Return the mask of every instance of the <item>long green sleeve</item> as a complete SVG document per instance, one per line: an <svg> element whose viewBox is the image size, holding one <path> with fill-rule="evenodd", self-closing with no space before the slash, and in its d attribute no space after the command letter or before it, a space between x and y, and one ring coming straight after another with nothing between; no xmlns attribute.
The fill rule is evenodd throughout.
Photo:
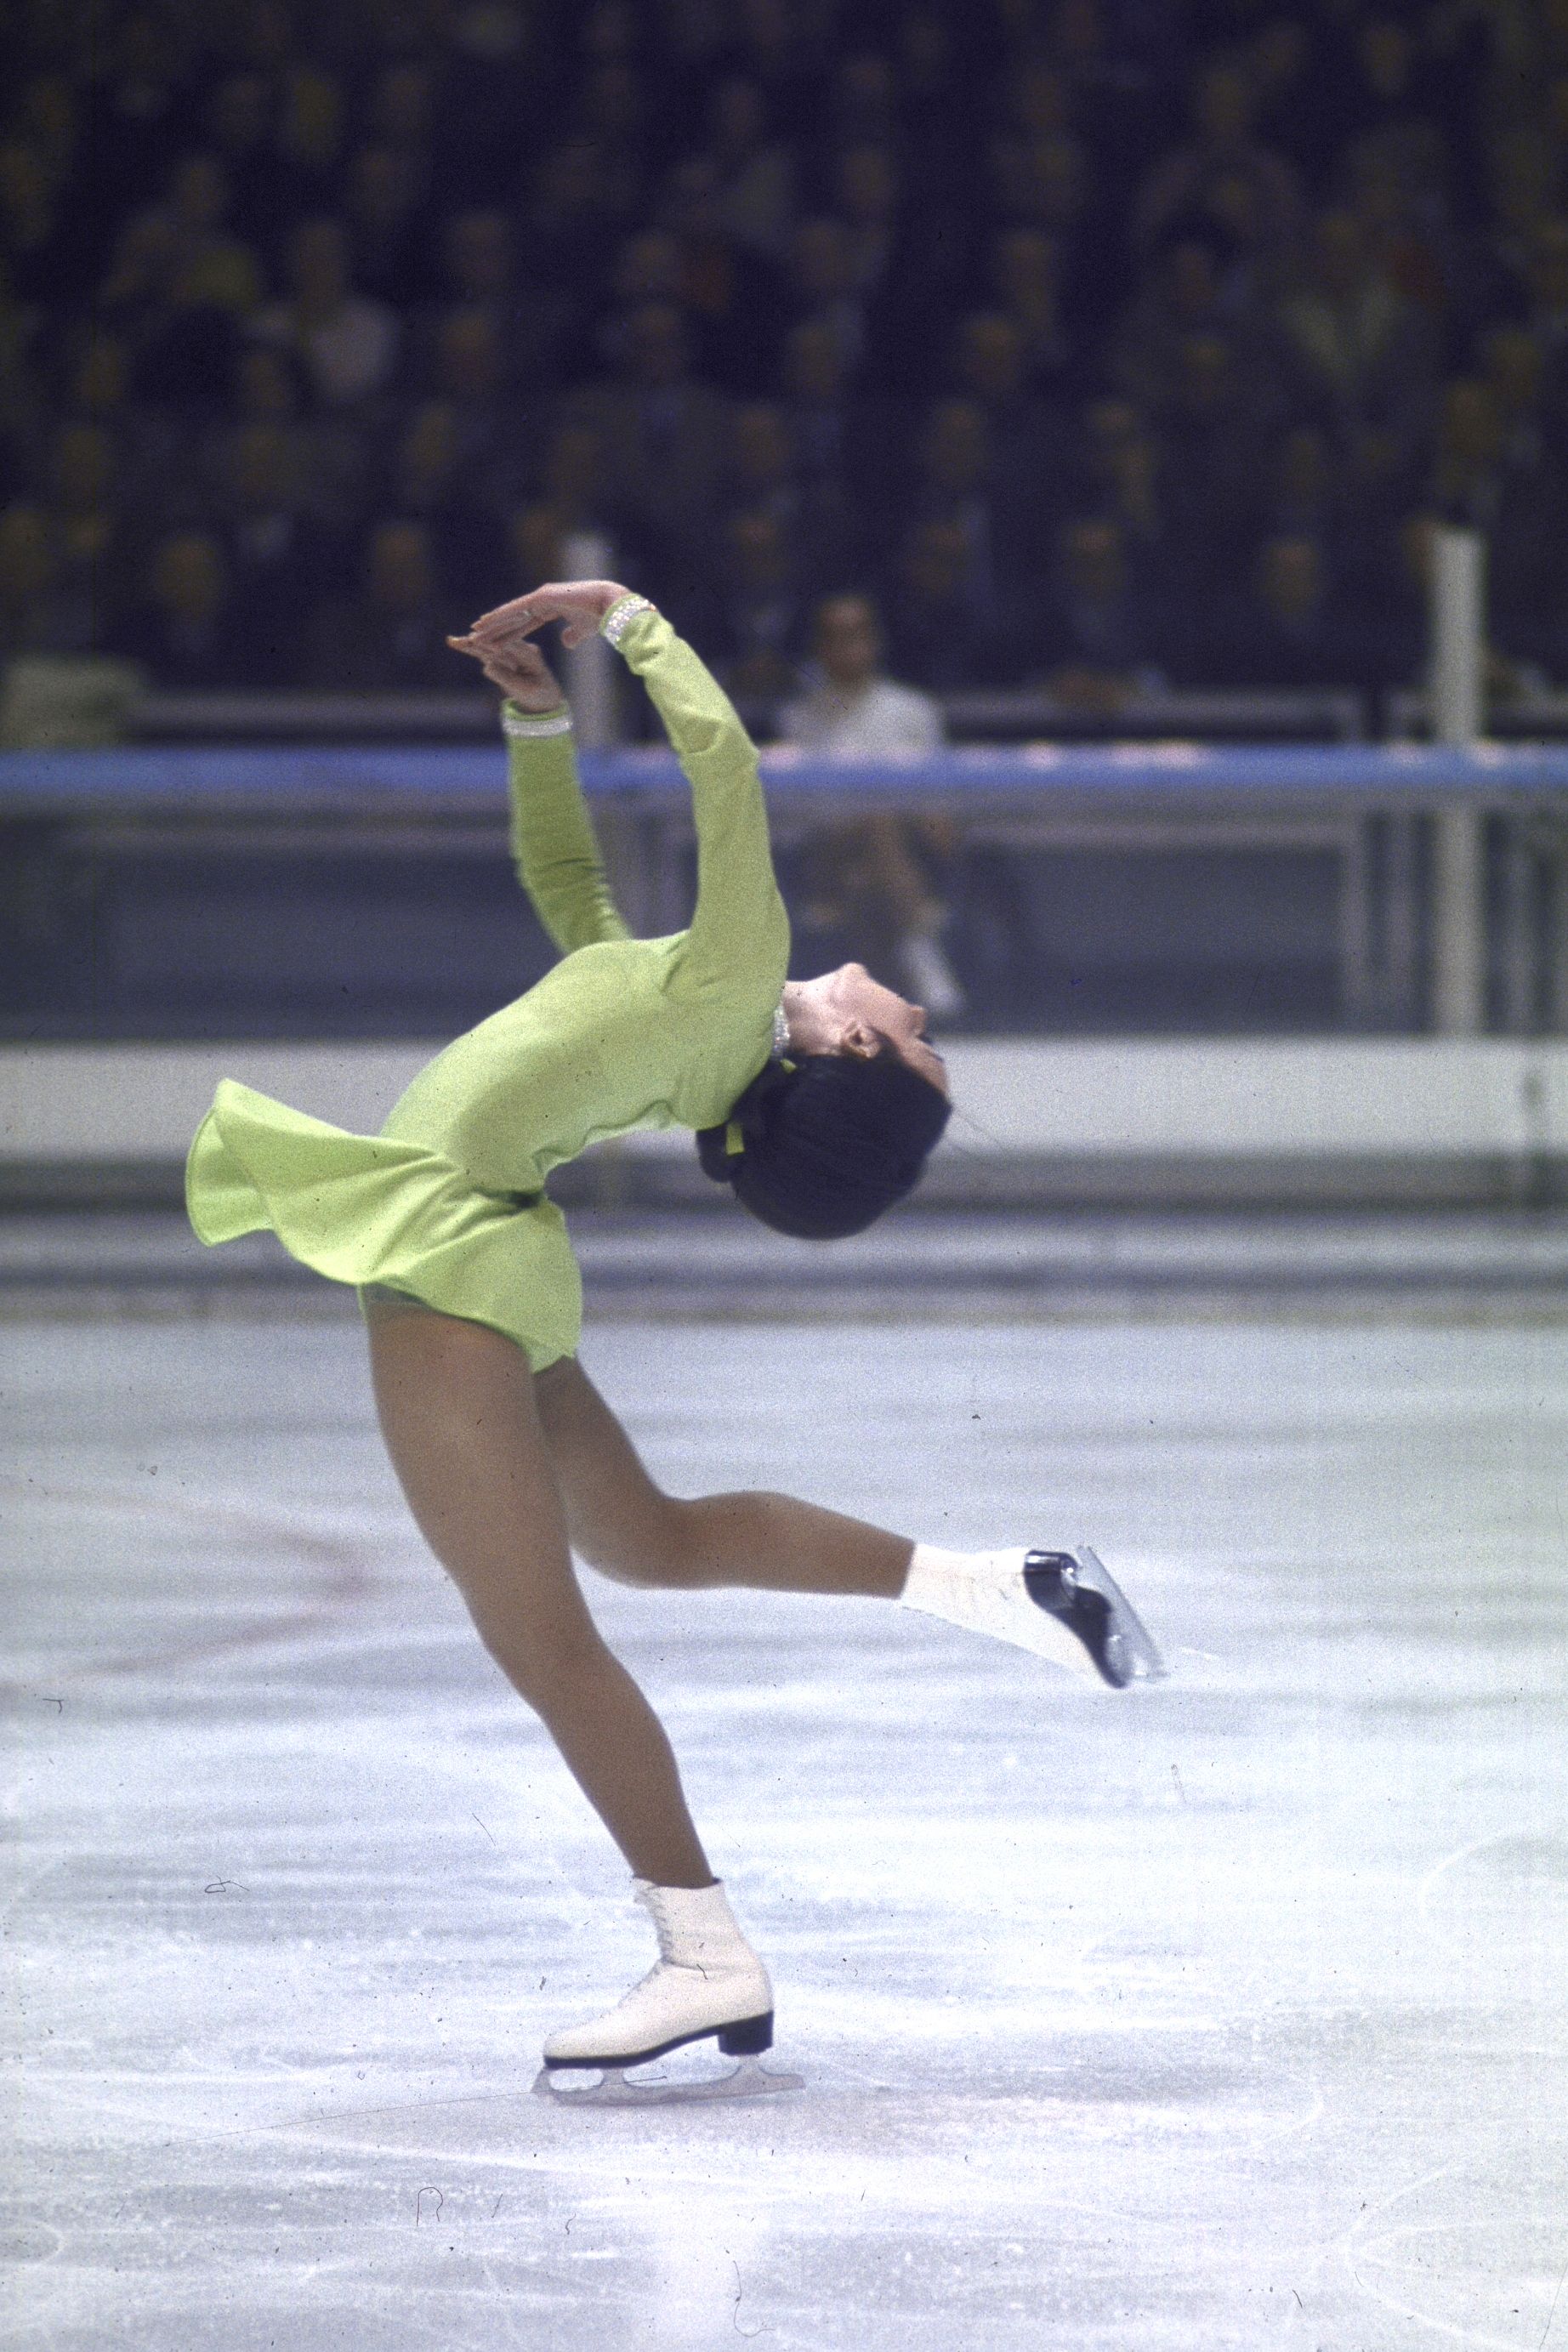
<svg viewBox="0 0 1568 2352"><path fill-rule="evenodd" d="M593 824L580 788L570 726L552 734L521 735L509 730L540 717L507 703L511 850L518 875L550 936L563 953L595 943L631 936L611 896ZM542 717L556 719L567 715L563 711Z"/></svg>
<svg viewBox="0 0 1568 2352"><path fill-rule="evenodd" d="M685 944L684 976L690 983L742 988L754 974L777 996L789 952L789 922L775 882L756 751L728 698L697 656L659 613L650 607L634 613L618 632L618 650L647 688L691 787L698 844L698 895Z"/></svg>

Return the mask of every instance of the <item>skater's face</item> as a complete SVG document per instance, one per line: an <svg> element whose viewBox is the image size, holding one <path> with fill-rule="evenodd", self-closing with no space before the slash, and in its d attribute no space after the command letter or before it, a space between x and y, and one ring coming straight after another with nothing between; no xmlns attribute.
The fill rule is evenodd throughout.
<svg viewBox="0 0 1568 2352"><path fill-rule="evenodd" d="M850 963L811 982L791 984L784 996L792 1051L800 1055L829 1052L868 1060L884 1052L892 1052L947 1097L951 1090L942 1059L926 1038L927 1013L874 979L863 964Z"/></svg>

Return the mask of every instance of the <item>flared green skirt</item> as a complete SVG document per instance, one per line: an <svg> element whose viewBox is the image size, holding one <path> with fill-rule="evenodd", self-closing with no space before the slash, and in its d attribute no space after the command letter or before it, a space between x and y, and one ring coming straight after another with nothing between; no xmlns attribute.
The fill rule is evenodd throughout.
<svg viewBox="0 0 1568 2352"><path fill-rule="evenodd" d="M357 1135L310 1117L237 1083L225 1080L193 1141L185 1173L189 1220L201 1241L214 1245L256 1230L272 1230L293 1257L324 1276L355 1286L387 1286L439 1312L494 1328L519 1344L535 1370L576 1351L581 1328L581 1280L560 1211L541 1193L500 1193L480 1189L468 1173L435 1150L407 1140Z"/></svg>

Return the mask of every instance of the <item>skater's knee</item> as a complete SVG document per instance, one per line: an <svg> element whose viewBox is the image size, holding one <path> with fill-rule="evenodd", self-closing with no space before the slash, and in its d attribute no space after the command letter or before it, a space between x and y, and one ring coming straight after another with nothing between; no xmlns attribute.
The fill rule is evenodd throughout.
<svg viewBox="0 0 1568 2352"><path fill-rule="evenodd" d="M574 1697L602 1675L611 1655L594 1628L558 1633L534 1631L520 1633L514 1624L490 1625L481 1618L475 1620L484 1646L524 1701L547 1722L573 1704Z"/></svg>
<svg viewBox="0 0 1568 2352"><path fill-rule="evenodd" d="M654 1490L639 1497L639 1507L633 1520L616 1528L597 1530L580 1552L590 1566L617 1581L650 1588L694 1586L702 1582L690 1504Z"/></svg>

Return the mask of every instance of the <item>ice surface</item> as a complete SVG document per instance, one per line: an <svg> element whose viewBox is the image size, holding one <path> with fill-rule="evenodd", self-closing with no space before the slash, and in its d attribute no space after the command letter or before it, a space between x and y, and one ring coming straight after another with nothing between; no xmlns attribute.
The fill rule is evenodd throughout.
<svg viewBox="0 0 1568 2352"><path fill-rule="evenodd" d="M1035 1328L942 1323L599 1328L584 1360L676 1488L781 1485L951 1545L1094 1543L1149 1617L1173 1679L1121 1697L888 1605L750 1594L656 1594L587 1580L604 1626L665 1716L710 1852L776 1982L779 2064L807 2076L805 2095L744 2105L564 2113L529 2095L544 2033L616 1998L654 1957L620 1861L408 1526L374 1433L360 1334L322 1323L14 1324L0 1331L14 1717L7 2345L144 2352L706 2351L748 2337L782 2352L1398 2351L1444 2344L1568 2352L1568 1744L1563 1680L1568 1336L1550 1328L1213 1322Z"/></svg>

